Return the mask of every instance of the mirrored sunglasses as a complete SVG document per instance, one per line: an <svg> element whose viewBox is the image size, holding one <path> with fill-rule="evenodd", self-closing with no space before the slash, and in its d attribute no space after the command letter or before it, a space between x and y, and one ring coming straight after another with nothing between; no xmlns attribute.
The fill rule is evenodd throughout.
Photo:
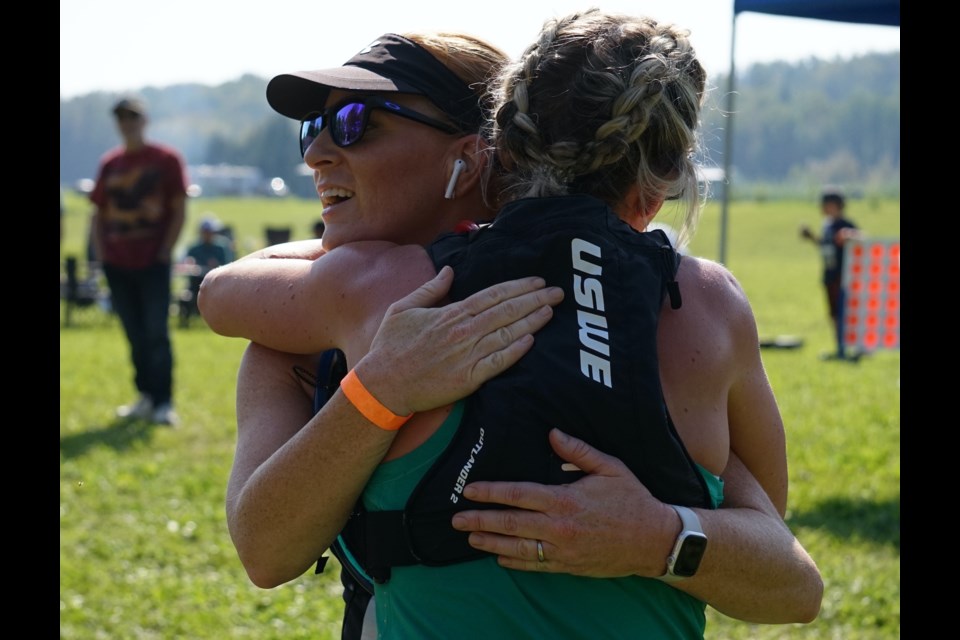
<svg viewBox="0 0 960 640"><path fill-rule="evenodd" d="M329 125L332 140L338 147L348 147L360 141L364 135L372 110L380 109L429 126L449 134L458 133L458 129L451 125L427 116L379 96L350 97L320 112L311 113L300 121L300 156L304 157L307 150L320 133Z"/></svg>

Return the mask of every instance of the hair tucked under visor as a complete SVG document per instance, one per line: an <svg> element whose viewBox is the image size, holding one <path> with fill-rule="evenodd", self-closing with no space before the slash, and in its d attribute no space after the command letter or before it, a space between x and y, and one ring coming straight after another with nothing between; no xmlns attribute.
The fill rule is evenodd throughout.
<svg viewBox="0 0 960 640"><path fill-rule="evenodd" d="M491 103L487 88L489 80L497 74L508 58L503 52L469 34L440 33L384 34L367 45L340 67L281 74L272 78L267 87L267 100L273 109L285 116L298 120L323 110L331 89L339 89L363 95L372 94L406 93L425 96L443 113L458 130L466 134L479 133L490 116Z"/></svg>
<svg viewBox="0 0 960 640"><path fill-rule="evenodd" d="M410 40L416 43L428 51L475 93L484 118L484 124L492 117L495 106L493 93L489 90L491 85L502 71L509 59L506 53L481 39L467 34L447 32L416 32L403 34ZM481 126L472 133L489 133L488 127Z"/></svg>
<svg viewBox="0 0 960 640"><path fill-rule="evenodd" d="M505 168L500 180L502 202L519 198L585 193L615 205L633 182L639 183L642 202L683 196L688 206L681 236L694 227L701 203L694 155L698 144L697 130L707 77L690 43L687 31L649 19L589 11L546 22L536 43L528 47L517 62L506 68L501 78L493 135L497 151Z"/></svg>

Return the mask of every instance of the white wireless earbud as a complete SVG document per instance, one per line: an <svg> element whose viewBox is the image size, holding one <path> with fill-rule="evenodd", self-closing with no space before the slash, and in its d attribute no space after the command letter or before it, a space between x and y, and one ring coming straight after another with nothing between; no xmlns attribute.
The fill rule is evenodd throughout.
<svg viewBox="0 0 960 640"><path fill-rule="evenodd" d="M457 159L454 164L453 172L447 185L444 197L447 199L453 199L455 187L458 180L459 176L466 166L465 162L461 159Z"/></svg>

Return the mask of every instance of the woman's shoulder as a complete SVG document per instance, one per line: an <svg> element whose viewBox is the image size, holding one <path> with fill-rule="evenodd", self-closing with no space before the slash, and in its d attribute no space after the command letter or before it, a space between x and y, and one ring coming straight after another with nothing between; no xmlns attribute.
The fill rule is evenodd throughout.
<svg viewBox="0 0 960 640"><path fill-rule="evenodd" d="M334 267L339 271L346 271L362 278L369 274L370 270L380 270L394 267L399 264L406 264L416 265L420 262L429 263L429 259L423 247L416 245L401 245L386 241L372 240L370 241L356 241L340 245L326 252L323 257L324 265L330 267Z"/></svg>
<svg viewBox="0 0 960 640"><path fill-rule="evenodd" d="M382 240L364 240L350 242L339 246L331 251L341 253L352 253L369 256L376 256L396 253L409 255L414 254L425 254L425 250L422 246L414 244L398 244L394 242Z"/></svg>
<svg viewBox="0 0 960 640"><path fill-rule="evenodd" d="M684 305L688 303L701 309L710 311L718 322L723 318L737 325L746 319L753 321L753 315L749 301L741 285L732 272L721 263L704 258L689 256L684 256L680 263L677 279L681 289Z"/></svg>
<svg viewBox="0 0 960 640"><path fill-rule="evenodd" d="M743 288L728 268L717 262L703 258L683 257L677 277L682 299L681 308L674 310L665 304L660 338L665 353L670 353L665 364L681 363L680 368L675 374L676 388L683 388L690 380L689 362L696 360L699 364L695 369L703 384L732 384L744 363L752 362L751 354L759 353L759 342L756 319Z"/></svg>
<svg viewBox="0 0 960 640"><path fill-rule="evenodd" d="M701 257L685 256L681 260L677 278L682 281L688 281L693 285L704 287L713 292L723 294L742 293L742 288L732 272L721 263Z"/></svg>
<svg viewBox="0 0 960 640"><path fill-rule="evenodd" d="M395 277L409 275L421 278L425 273L431 277L436 273L433 264L424 248L419 245L399 245L395 243L383 241L358 241L342 245L328 252L327 257L338 264L341 271L346 270L364 280L391 274Z"/></svg>
<svg viewBox="0 0 960 640"><path fill-rule="evenodd" d="M345 244L332 249L317 262L328 263L320 267L325 271L322 280L327 284L335 298L352 304L361 313L382 313L385 306L405 296L435 276L436 270L424 247L417 245L402 245L380 241L364 241Z"/></svg>

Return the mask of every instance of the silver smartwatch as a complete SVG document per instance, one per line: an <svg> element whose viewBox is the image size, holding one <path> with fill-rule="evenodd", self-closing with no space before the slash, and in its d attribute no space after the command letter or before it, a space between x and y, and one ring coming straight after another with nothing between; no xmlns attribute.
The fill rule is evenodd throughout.
<svg viewBox="0 0 960 640"><path fill-rule="evenodd" d="M666 582L680 580L694 576L699 567L707 545L707 538L703 531L698 517L694 511L686 507L674 505L670 505L680 517L682 524L681 531L667 560L667 572L660 578Z"/></svg>

